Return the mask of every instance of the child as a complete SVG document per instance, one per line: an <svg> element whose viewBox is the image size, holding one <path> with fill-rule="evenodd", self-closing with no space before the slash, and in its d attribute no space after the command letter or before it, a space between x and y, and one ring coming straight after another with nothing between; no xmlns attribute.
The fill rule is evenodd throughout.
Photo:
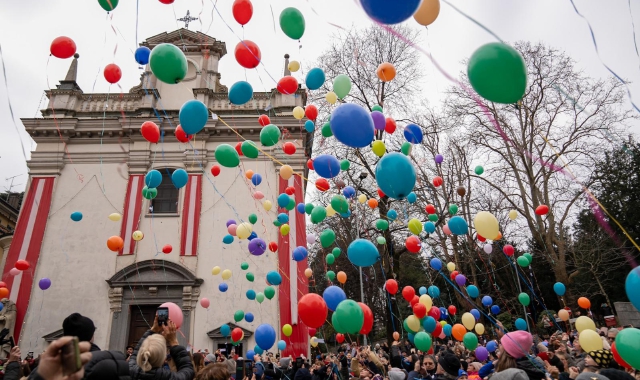
<svg viewBox="0 0 640 380"><path fill-rule="evenodd" d="M458 375L457 380L468 380L468 374L463 369L459 369L458 371Z"/></svg>

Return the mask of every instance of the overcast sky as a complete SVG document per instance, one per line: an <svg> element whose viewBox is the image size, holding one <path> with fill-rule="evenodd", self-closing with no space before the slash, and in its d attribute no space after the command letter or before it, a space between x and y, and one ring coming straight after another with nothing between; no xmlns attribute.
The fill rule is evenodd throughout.
<svg viewBox="0 0 640 380"><path fill-rule="evenodd" d="M84 92L121 92L117 86L109 86L102 76L103 66L114 61L124 72L120 83L125 92L139 83L140 71L133 58L136 42L136 0L121 0L110 21L96 0L22 0L3 1L0 7L0 38L8 83L0 79L0 191L5 191L9 182L5 178L23 174L14 180L13 192L23 190L27 179L27 168L20 146L19 135L27 153L36 147L18 119L39 116L39 110L47 106L42 91L56 85L65 75L72 60L49 59L49 45L54 38L63 35L71 37L77 43L79 55L78 83ZM201 19L190 24L189 29L204 32L227 43L228 54L221 60L222 83L229 86L246 75L256 91L265 91L275 87L275 83L267 73L277 80L282 76L284 53L300 61L306 70L328 44L329 36L338 30L331 23L345 27L364 27L372 23L353 0L254 0L254 17L243 30L234 20L231 13L232 0L217 0L217 6L222 18L213 9L214 0L176 0L173 5L165 5L156 0L139 0L137 39L139 43L148 37L185 26L175 20L190 10L192 15ZM593 77L606 77L608 73L598 59L586 23L575 13L569 0L542 0L532 1L494 0L472 1L450 0L454 5L491 29L506 41L528 40L534 42L540 41L568 52L577 62L577 66ZM630 14L627 1L576 0L579 9L592 23L603 60L616 72L631 82L632 95L640 102L640 65L634 45L631 14L640 28L640 4L634 3ZM432 53L437 61L449 72L456 75L465 68L459 63L482 44L494 41L493 37L459 14L447 4L442 3L440 16L428 30L424 30L421 46ZM297 6L305 16L307 24L301 47L281 32L278 25L279 12L287 6ZM233 51L244 31L244 38L255 41L261 49L265 69L245 71L235 61ZM449 82L424 58L425 94L436 106ZM11 101L20 136L16 131L10 116L7 98ZM407 24L419 27L411 18ZM114 35L111 24L121 35Z"/></svg>

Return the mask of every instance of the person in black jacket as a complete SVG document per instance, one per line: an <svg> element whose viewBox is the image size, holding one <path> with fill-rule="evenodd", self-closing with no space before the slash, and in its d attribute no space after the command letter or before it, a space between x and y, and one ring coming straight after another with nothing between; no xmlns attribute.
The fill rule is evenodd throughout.
<svg viewBox="0 0 640 380"><path fill-rule="evenodd" d="M144 334L138 343L129 361L130 376L132 380L194 380L195 374L192 363L186 350L183 346L178 345L176 334L176 327L173 321L169 320L166 326L159 327L156 315L152 328ZM166 356L166 350L167 344L170 348L169 351L177 369L177 373L163 368L163 366Z"/></svg>
<svg viewBox="0 0 640 380"><path fill-rule="evenodd" d="M78 313L73 313L64 319L62 326L63 326L63 332L64 336L77 336L80 342L90 342L91 346L90 352L93 352L101 350L97 345L93 343L94 335L96 328L92 320Z"/></svg>
<svg viewBox="0 0 640 380"><path fill-rule="evenodd" d="M10 353L9 358L5 364L4 369L5 373L3 379L8 380L19 380L23 375L28 376L28 374L21 374L21 354L20 349L17 345L11 349Z"/></svg>
<svg viewBox="0 0 640 380"><path fill-rule="evenodd" d="M91 359L85 366L85 373L84 380L126 380L130 379L130 373L128 364L124 353L117 351L101 351L97 352L93 352Z"/></svg>

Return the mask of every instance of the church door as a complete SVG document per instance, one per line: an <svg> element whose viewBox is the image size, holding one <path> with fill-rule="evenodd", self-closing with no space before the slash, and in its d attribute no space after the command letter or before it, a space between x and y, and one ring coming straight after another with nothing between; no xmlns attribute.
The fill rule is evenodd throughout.
<svg viewBox="0 0 640 380"><path fill-rule="evenodd" d="M130 316L130 320L128 340L127 339L128 345L135 347L138 342L145 332L150 329L153 323L158 305L131 305ZM124 350L125 346L121 349Z"/></svg>

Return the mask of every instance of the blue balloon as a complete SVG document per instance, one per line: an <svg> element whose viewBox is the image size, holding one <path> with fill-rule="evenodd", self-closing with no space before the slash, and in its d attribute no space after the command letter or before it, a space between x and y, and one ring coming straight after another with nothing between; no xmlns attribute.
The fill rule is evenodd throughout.
<svg viewBox="0 0 640 380"><path fill-rule="evenodd" d="M187 184L188 180L188 176L187 172L183 169L176 169L172 174L171 178L173 183L175 187L179 189L183 187Z"/></svg>
<svg viewBox="0 0 640 380"><path fill-rule="evenodd" d="M324 155L320 155L313 159L313 166L316 173L321 177L329 179L337 176L340 172L340 164L335 156L323 154Z"/></svg>
<svg viewBox="0 0 640 380"><path fill-rule="evenodd" d="M438 271L442 270L442 262L440 259L436 258L432 258L430 261L430 265L433 269Z"/></svg>
<svg viewBox="0 0 640 380"><path fill-rule="evenodd" d="M447 337L450 337L452 333L452 326L448 324L443 327L443 331Z"/></svg>
<svg viewBox="0 0 640 380"><path fill-rule="evenodd" d="M296 206L296 210L301 214L305 214L305 205L304 203L300 203Z"/></svg>
<svg viewBox="0 0 640 380"><path fill-rule="evenodd" d="M340 216L344 218L347 218L351 216L351 210L347 210L347 212L345 213L340 213Z"/></svg>
<svg viewBox="0 0 640 380"><path fill-rule="evenodd" d="M253 88L248 82L244 81L239 81L234 83L229 90L229 100L231 104L238 105L242 105L248 102L252 98L253 94Z"/></svg>
<svg viewBox="0 0 640 380"><path fill-rule="evenodd" d="M419 289L419 294L422 295L426 294L427 292L427 288L423 286L422 285Z"/></svg>
<svg viewBox="0 0 640 380"><path fill-rule="evenodd" d="M246 312L244 319L248 322L250 323L254 321L254 315L252 313L248 312L247 314Z"/></svg>
<svg viewBox="0 0 640 380"><path fill-rule="evenodd" d="M498 346L498 345L495 341L491 340L493 341L488 342L486 346L487 350L490 352L495 352Z"/></svg>
<svg viewBox="0 0 640 380"><path fill-rule="evenodd" d="M258 237L257 233L254 231L252 231L248 238L246 239L250 241Z"/></svg>
<svg viewBox="0 0 640 380"><path fill-rule="evenodd" d="M356 239L349 245L347 251L347 255L349 259L354 265L362 267L366 267L370 266L374 264L380 260L380 256L379 252L377 248L371 241L364 239Z"/></svg>
<svg viewBox="0 0 640 380"><path fill-rule="evenodd" d="M234 237L232 235L228 234L224 236L223 241L224 244L229 244L233 243L234 239Z"/></svg>
<svg viewBox="0 0 640 380"><path fill-rule="evenodd" d="M404 0L400 1L396 0L360 0L362 7L370 18L383 24L397 24L403 22L414 14L417 10L422 0Z"/></svg>
<svg viewBox="0 0 640 380"><path fill-rule="evenodd" d="M411 204L415 203L417 200L417 196L414 192L410 192L407 197L407 201Z"/></svg>
<svg viewBox="0 0 640 380"><path fill-rule="evenodd" d="M330 123L331 130L335 138L344 145L354 148L361 148L368 147L374 139L375 130L373 120L370 113L361 106L353 103L347 103L339 106L332 112Z"/></svg>
<svg viewBox="0 0 640 380"><path fill-rule="evenodd" d="M280 340L279 342L278 340L277 346L280 351L282 351L286 349L286 342L284 340Z"/></svg>
<svg viewBox="0 0 640 380"><path fill-rule="evenodd" d="M473 308L475 309L471 309L470 312L474 317L476 320L477 322L480 318L480 313L477 309Z"/></svg>
<svg viewBox="0 0 640 380"><path fill-rule="evenodd" d="M423 134L421 129L418 125L414 124L410 124L405 127L404 132L404 136L407 141L413 144L418 144L422 142L423 138Z"/></svg>
<svg viewBox="0 0 640 380"><path fill-rule="evenodd" d="M279 215L278 213L277 219L280 223L284 224L289 222L289 218L288 214L284 213L280 213Z"/></svg>
<svg viewBox="0 0 640 380"><path fill-rule="evenodd" d="M349 199L355 196L356 192L356 190L351 186L346 186L343 190L343 194L345 197L345 198Z"/></svg>
<svg viewBox="0 0 640 380"><path fill-rule="evenodd" d="M308 254L308 252L306 248L302 246L299 246L294 249L292 253L292 257L294 261L298 262L302 261L307 258Z"/></svg>
<svg viewBox="0 0 640 380"><path fill-rule="evenodd" d="M227 284L223 282L224 283L219 284L219 288L220 292L226 292L228 290L228 286Z"/></svg>
<svg viewBox="0 0 640 380"><path fill-rule="evenodd" d="M315 125L313 121L309 120L307 120L304 126L306 131L310 133L313 133L315 130Z"/></svg>
<svg viewBox="0 0 640 380"><path fill-rule="evenodd" d="M283 193L278 196L277 201L278 205L280 208L284 208L289 204L290 200L291 199L289 195L285 193Z"/></svg>
<svg viewBox="0 0 640 380"><path fill-rule="evenodd" d="M260 185L262 181L262 177L260 174L256 173L252 175L251 181L254 186L256 186Z"/></svg>
<svg viewBox="0 0 640 380"><path fill-rule="evenodd" d="M73 221L77 222L83 219L83 215L81 212L77 211L72 213L71 213L70 217Z"/></svg>
<svg viewBox="0 0 640 380"><path fill-rule="evenodd" d="M424 223L424 230L428 233L434 233L436 229L436 227L434 223L429 221Z"/></svg>
<svg viewBox="0 0 640 380"><path fill-rule="evenodd" d="M463 235L467 233L468 231L468 225L466 221L466 220L459 216L454 216L449 220L448 225L449 228L452 234L457 235Z"/></svg>
<svg viewBox="0 0 640 380"><path fill-rule="evenodd" d="M323 293L323 298L329 310L335 311L338 306L338 304L347 298L345 292L338 286L333 285L326 288Z"/></svg>
<svg viewBox="0 0 640 380"><path fill-rule="evenodd" d="M564 284L560 282L556 282L553 287L553 288L555 292L558 296L564 296L565 292L566 292L566 288ZM628 278L627 279L628 281Z"/></svg>
<svg viewBox="0 0 640 380"><path fill-rule="evenodd" d="M415 344L414 343L415 334L411 333L408 333L407 337L411 344Z"/></svg>
<svg viewBox="0 0 640 380"><path fill-rule="evenodd" d="M482 304L486 307L488 307L492 305L493 301L491 297L489 296L484 296L482 299Z"/></svg>
<svg viewBox="0 0 640 380"><path fill-rule="evenodd" d="M434 298L438 298L440 295L440 291L438 287L434 285L433 285L428 288L428 293L430 297Z"/></svg>
<svg viewBox="0 0 640 380"><path fill-rule="evenodd" d="M437 321L433 318L434 317L428 316L423 319L422 324L423 327L426 332L431 333L436 329L436 327Z"/></svg>
<svg viewBox="0 0 640 380"><path fill-rule="evenodd" d="M247 360L251 360L252 361L254 360L255 352L252 350L248 350L245 356L246 356Z"/></svg>
<svg viewBox="0 0 640 380"><path fill-rule="evenodd" d="M447 319L448 317L448 312L446 308L442 307L439 308L440 312L440 319L443 320Z"/></svg>
<svg viewBox="0 0 640 380"><path fill-rule="evenodd" d="M162 174L157 170L151 170L146 174L145 179L145 185L149 188L156 188L161 184L162 180Z"/></svg>
<svg viewBox="0 0 640 380"><path fill-rule="evenodd" d="M515 327L519 330L523 330L521 331L527 330L527 324L525 320L521 318L517 318L515 322Z"/></svg>
<svg viewBox="0 0 640 380"><path fill-rule="evenodd" d="M134 54L135 61L139 64L141 65L145 65L149 63L149 58L151 51L148 47L142 46L138 48L137 48Z"/></svg>
<svg viewBox="0 0 640 380"><path fill-rule="evenodd" d="M230 335L231 331L230 325L224 324L220 327L220 332L223 337L227 337Z"/></svg>
<svg viewBox="0 0 640 380"><path fill-rule="evenodd" d="M473 298L477 298L479 296L479 292L478 288L474 285L468 285L466 289L469 296Z"/></svg>
<svg viewBox="0 0 640 380"><path fill-rule="evenodd" d="M316 90L320 88L325 82L326 78L325 74L323 70L319 68L312 68L307 74L305 81L306 86L310 90Z"/></svg>
<svg viewBox="0 0 640 380"><path fill-rule="evenodd" d="M271 285L272 285L276 286L281 284L282 282L282 278L280 274L276 271L269 271L266 276L267 282Z"/></svg>
<svg viewBox="0 0 640 380"><path fill-rule="evenodd" d="M387 218L391 221L395 221L397 218L397 212L394 210L392 209L387 212Z"/></svg>
<svg viewBox="0 0 640 380"><path fill-rule="evenodd" d="M248 289L250 290L247 290L246 295L247 299L251 300L255 300L256 296L256 292L252 289Z"/></svg>
<svg viewBox="0 0 640 380"><path fill-rule="evenodd" d="M627 296L634 307L638 310L640 310L640 292L637 290L640 289L640 267L636 267L630 271L626 279L625 284L625 288Z"/></svg>
<svg viewBox="0 0 640 380"><path fill-rule="evenodd" d="M267 324L261 324L255 331L255 339L256 343L260 348L264 350L268 350L274 345L276 338L276 333L274 329L271 325Z"/></svg>
<svg viewBox="0 0 640 380"><path fill-rule="evenodd" d="M495 316L496 315L500 313L500 307L498 305L494 305L492 306L491 307L491 314L492 312Z"/></svg>
<svg viewBox="0 0 640 380"><path fill-rule="evenodd" d="M254 345L254 350L252 351L256 352L254 353L260 355L265 351L262 349L257 345L255 347Z"/></svg>
<svg viewBox="0 0 640 380"><path fill-rule="evenodd" d="M396 152L385 154L377 164L375 172L377 184L384 194L395 199L402 199L408 196L412 191L416 182L416 173L414 168L409 159L404 154Z"/></svg>
<svg viewBox="0 0 640 380"><path fill-rule="evenodd" d="M189 135L194 135L203 129L209 118L209 112L206 106L199 100L192 99L183 104L179 112L179 121L185 133Z"/></svg>

